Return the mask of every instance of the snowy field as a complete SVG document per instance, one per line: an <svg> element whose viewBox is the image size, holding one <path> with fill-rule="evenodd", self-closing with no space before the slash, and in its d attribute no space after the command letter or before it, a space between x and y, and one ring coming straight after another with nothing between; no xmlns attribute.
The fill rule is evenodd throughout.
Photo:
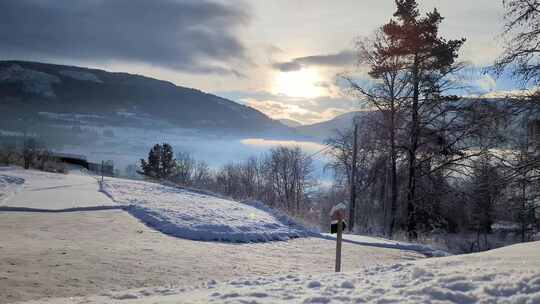
<svg viewBox="0 0 540 304"><path fill-rule="evenodd" d="M343 247L343 274L333 274L335 246L334 236L314 234L290 222L284 217L254 203L244 204L201 193L151 183L107 178L101 190L96 178L82 173L63 175L11 168L0 168L0 236L0 304L17 302L61 304L70 303L115 303L138 304L163 303L475 303L540 303L540 242L522 244L477 254L424 259L425 256L440 256L445 254L423 246L370 237L345 235ZM210 240L225 240L229 242L215 242Z"/></svg>
<svg viewBox="0 0 540 304"><path fill-rule="evenodd" d="M268 277L251 277L239 278L226 282L218 282L210 280L200 287L179 289L162 287L105 293L99 296L67 299L52 299L41 303L57 304L78 303L115 303L140 304L161 303L165 304L180 303L367 303L512 303L535 304L540 302L540 242L521 244L482 253L397 263L392 265L369 267L359 272L333 273L315 275L293 274Z"/></svg>
<svg viewBox="0 0 540 304"><path fill-rule="evenodd" d="M246 204L220 198L200 192L186 190L148 182L127 180L123 179L107 178L103 185L103 190L117 203L130 206L127 210L133 215L150 226L162 232L174 236L194 240L240 242L261 242L279 240L287 240L291 238L304 237L313 234L288 218L258 204Z"/></svg>
<svg viewBox="0 0 540 304"><path fill-rule="evenodd" d="M540 303L540 242L510 246L482 253L397 263L392 265L368 267L361 271L312 275L308 274L294 274L266 277L252 277L238 278L225 282L210 280L198 287L174 289L165 287L147 288L134 290L104 293L98 296L66 299L64 298L52 299L38 303L58 304L77 303L115 303L138 304L161 303L165 304L180 303L416 303L516 303L531 304Z"/></svg>

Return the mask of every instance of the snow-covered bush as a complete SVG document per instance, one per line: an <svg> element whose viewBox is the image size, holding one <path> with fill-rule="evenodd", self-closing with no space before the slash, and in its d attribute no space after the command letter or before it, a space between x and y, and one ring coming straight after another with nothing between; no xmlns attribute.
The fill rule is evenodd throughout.
<svg viewBox="0 0 540 304"><path fill-rule="evenodd" d="M23 167L27 169L35 169L48 172L59 173L67 173L67 169L66 165L51 154L49 150L45 148L42 144L33 138L29 139L26 139L23 145L22 149L12 145L13 146L8 145L0 146L0 165L14 165Z"/></svg>

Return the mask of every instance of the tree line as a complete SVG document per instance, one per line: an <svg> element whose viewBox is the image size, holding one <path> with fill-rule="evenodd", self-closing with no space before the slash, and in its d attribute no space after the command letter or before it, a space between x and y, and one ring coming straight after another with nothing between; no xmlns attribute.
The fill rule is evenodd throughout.
<svg viewBox="0 0 540 304"><path fill-rule="evenodd" d="M43 171L59 173L67 173L67 169L66 165L58 160L51 152L44 143L33 137L25 136L21 143L14 142L10 143L6 143L0 146L0 165L14 165L23 167L25 169L35 169Z"/></svg>
<svg viewBox="0 0 540 304"><path fill-rule="evenodd" d="M467 65L459 60L459 51L465 42L464 38L450 40L440 36L439 27L444 19L437 9L421 14L417 2L413 0L396 0L396 11L389 22L381 26L371 37L360 39L357 44L359 66L368 69L369 80L359 79L355 75L342 77L348 85L348 93L358 98L369 109L356 122L359 131L341 130L332 138L327 140L333 160L328 166L334 170L336 177L336 189L351 190L351 177L354 171L358 201L355 216L359 231L380 233L391 237L395 232L404 232L410 240L437 231L455 232L474 231L478 236L476 246L480 247L481 236L487 237L495 221L505 220L520 223L521 241L529 240L539 227L539 197L540 193L538 144L539 116L538 91L520 96L510 96L502 100L458 96L468 89L462 76ZM516 77L521 77L523 81L536 84L540 81L538 60L539 22L540 1L524 0L503 1L507 11L506 35L515 34L502 57L492 68L497 74L511 67ZM356 136L359 144L356 155L357 163L353 168L353 141Z"/></svg>
<svg viewBox="0 0 540 304"><path fill-rule="evenodd" d="M248 199L259 200L270 206L284 211L292 215L301 217L310 206L310 192L316 184L316 179L313 173L313 163L311 158L298 147L278 147L270 150L267 154L260 157L251 157L242 161L229 163L217 169L212 169L203 161L197 160L190 154L186 152L179 152L175 155L172 146L167 143L153 145L146 159L140 159L140 173L148 178L167 181L182 186L209 190L237 200L244 200Z"/></svg>

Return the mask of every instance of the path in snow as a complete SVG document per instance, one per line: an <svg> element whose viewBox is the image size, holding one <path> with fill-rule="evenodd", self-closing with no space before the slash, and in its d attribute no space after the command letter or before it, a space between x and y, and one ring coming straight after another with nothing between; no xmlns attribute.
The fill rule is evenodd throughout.
<svg viewBox="0 0 540 304"><path fill-rule="evenodd" d="M18 178L26 181L16 192L2 201L0 199L0 206L19 207L38 209L46 209L55 210L82 207L111 206L115 205L110 198L99 191L99 187L96 179L92 176L79 174L55 174L30 170L14 169L8 170L1 170L0 174L14 178Z"/></svg>
<svg viewBox="0 0 540 304"><path fill-rule="evenodd" d="M369 267L360 271L344 273L312 274L294 274L266 277L253 277L239 278L226 282L207 281L205 285L198 288L178 289L163 287L104 293L100 296L69 299L53 299L39 303L55 304L80 303L92 304L103 303L146 304L157 303L166 304L197 303L463 303L511 303L540 304L540 241L512 246L482 253L421 260L390 265Z"/></svg>

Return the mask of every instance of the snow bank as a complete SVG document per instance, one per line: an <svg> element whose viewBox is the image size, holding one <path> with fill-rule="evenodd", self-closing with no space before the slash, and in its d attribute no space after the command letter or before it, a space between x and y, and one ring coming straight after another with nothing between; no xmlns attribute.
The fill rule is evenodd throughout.
<svg viewBox="0 0 540 304"><path fill-rule="evenodd" d="M240 278L227 282L218 282L211 280L199 287L163 288L151 288L109 293L105 293L100 296L83 298L85 303L123 303L127 304L176 303L511 303L536 304L540 302L540 242L516 245L482 253L421 260L391 265L368 268L360 272L342 273L331 273L319 275L290 274L281 276ZM38 303L58 304L75 303L72 297L69 302L65 299L55 299Z"/></svg>
<svg viewBox="0 0 540 304"><path fill-rule="evenodd" d="M347 234L343 234L343 241L346 243L376 247L402 250L413 251L420 253L428 257L443 257L453 255L443 250L436 249L426 245L416 243L412 243L390 240L382 238L367 236ZM330 239L334 239L337 237L334 235L325 233L321 234L326 238Z"/></svg>
<svg viewBox="0 0 540 304"><path fill-rule="evenodd" d="M148 225L164 233L178 237L194 240L240 242L262 242L276 240L284 240L311 235L308 230L282 215L271 212L260 204L255 202L241 203L216 197L211 195L148 182L117 179L107 179L102 186L102 190L117 203L130 206L127 210L133 215Z"/></svg>

